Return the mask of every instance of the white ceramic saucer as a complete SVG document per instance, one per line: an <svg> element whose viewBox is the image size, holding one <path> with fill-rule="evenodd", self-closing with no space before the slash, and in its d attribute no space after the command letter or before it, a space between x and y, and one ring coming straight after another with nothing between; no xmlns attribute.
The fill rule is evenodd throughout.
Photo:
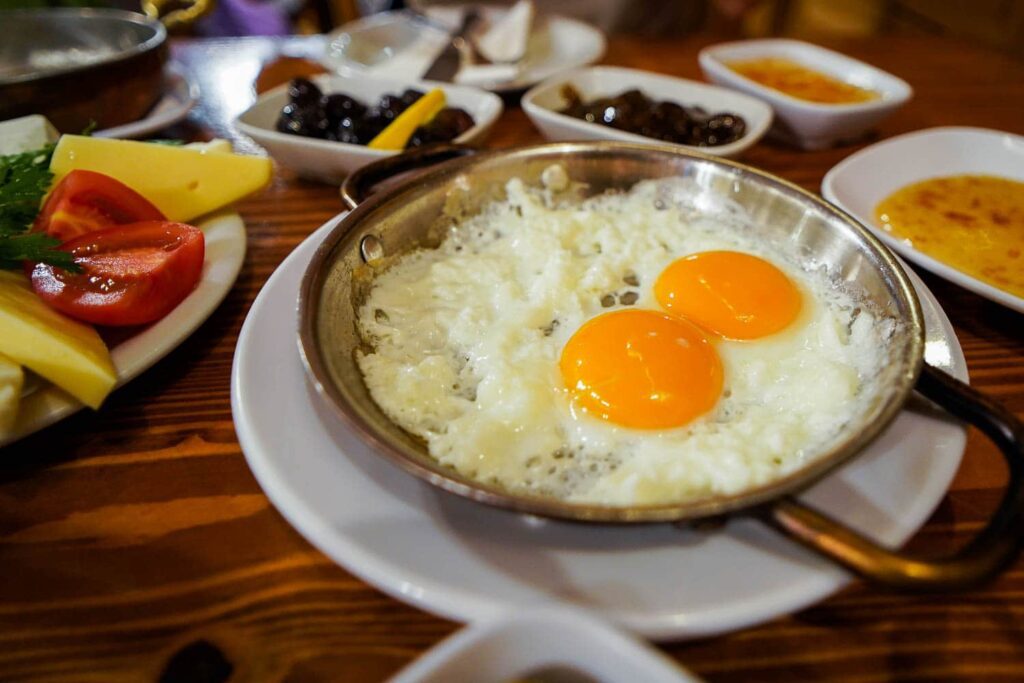
<svg viewBox="0 0 1024 683"><path fill-rule="evenodd" d="M297 294L301 277L316 247L336 222L336 218L308 238L277 269L254 302L241 332L234 359L231 395L236 431L252 471L277 509L314 545L356 575L395 598L462 622L494 618L510 610L560 602L588 610L650 638L666 640L712 635L753 625L804 608L834 593L851 579L845 572L749 518L734 519L719 531L702 533L665 524L633 527L589 526L548 521L491 509L434 489L383 460L336 418L307 384L297 349ZM884 543L899 545L922 525L943 497L962 457L966 432L957 422L908 408L868 450L800 497ZM926 360L964 380L967 367L950 323L928 290L914 275L927 323Z"/></svg>
<svg viewBox="0 0 1024 683"><path fill-rule="evenodd" d="M181 69L172 64L168 66L165 72L165 82L164 95L142 119L126 124L93 132L95 137L130 139L139 138L155 133L174 124L186 117L198 100L200 94L198 85L190 81Z"/></svg>

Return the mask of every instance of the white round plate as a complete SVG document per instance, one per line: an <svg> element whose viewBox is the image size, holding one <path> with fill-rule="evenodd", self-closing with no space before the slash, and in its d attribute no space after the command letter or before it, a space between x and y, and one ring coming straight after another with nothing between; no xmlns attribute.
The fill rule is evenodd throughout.
<svg viewBox="0 0 1024 683"><path fill-rule="evenodd" d="M824 198L849 213L891 248L910 261L968 290L1024 314L1024 299L968 275L919 251L906 241L895 237L880 226L874 218L875 207L888 196L906 186L929 178L968 174L994 175L1024 183L1024 137L999 131L965 127L940 127L900 135L869 146L848 157L831 169L823 179L822 192Z"/></svg>
<svg viewBox="0 0 1024 683"><path fill-rule="evenodd" d="M185 118L199 99L199 86L190 81L182 70L172 64L166 68L164 78L165 82L164 95L142 119L126 124L93 132L94 137L129 139L144 137L168 127Z"/></svg>
<svg viewBox="0 0 1024 683"><path fill-rule="evenodd" d="M548 521L489 508L434 489L382 459L339 420L307 383L297 348L297 297L300 280L316 247L337 222L335 218L300 245L273 274L253 304L239 337L232 372L232 410L239 441L258 482L281 513L315 546L362 579L395 598L450 619L466 622L494 618L510 610L561 603L592 611L649 638L666 640L705 636L746 627L807 607L842 588L850 575L750 518L734 519L718 532L699 532L670 525L592 526ZM909 407L867 451L800 497L883 543L899 545L924 523L945 494L962 456L967 434L960 424L927 410ZM914 276L927 322L926 360L964 380L966 364L950 323L924 285Z"/></svg>
<svg viewBox="0 0 1024 683"><path fill-rule="evenodd" d="M243 263L246 249L246 229L241 217L233 212L214 215L196 225L203 231L205 240L205 258L200 281L188 297L165 317L111 348L111 357L118 374L117 386L121 386L145 371L179 345L212 314L233 286ZM10 433L0 436L0 448L52 424L82 409L83 405L64 391L48 383L40 383L40 387L24 396L19 406L17 419Z"/></svg>
<svg viewBox="0 0 1024 683"><path fill-rule="evenodd" d="M449 34L442 26L453 28L460 24L462 8L435 7L429 10L429 22L412 18L405 12L389 12L371 16L348 23L331 34L321 62L326 68L342 73L359 74L379 78L421 79L434 59L449 42ZM605 53L606 41L603 32L590 24L563 16L538 14L518 73L513 79L495 82L475 81L463 83L499 93L521 91L561 71L584 66L596 62ZM482 7L484 15L501 12L496 8Z"/></svg>

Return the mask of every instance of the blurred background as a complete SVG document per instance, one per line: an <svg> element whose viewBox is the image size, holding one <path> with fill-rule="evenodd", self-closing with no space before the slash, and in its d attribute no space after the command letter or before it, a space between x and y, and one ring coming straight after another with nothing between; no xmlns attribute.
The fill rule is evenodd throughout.
<svg viewBox="0 0 1024 683"><path fill-rule="evenodd" d="M537 0L537 9L572 16L589 22L609 33L680 35L701 31L735 37L786 36L806 39L851 38L896 31L953 35L1024 57L1024 1L1018 0ZM276 35L326 32L348 21L374 13L409 6L419 10L434 5L460 3L424 0L201 0L211 4L209 11L196 25L186 30L187 34L207 36ZM51 6L101 6L140 10L140 3L155 0L0 0L0 9ZM162 3L188 2L193 0L158 0Z"/></svg>

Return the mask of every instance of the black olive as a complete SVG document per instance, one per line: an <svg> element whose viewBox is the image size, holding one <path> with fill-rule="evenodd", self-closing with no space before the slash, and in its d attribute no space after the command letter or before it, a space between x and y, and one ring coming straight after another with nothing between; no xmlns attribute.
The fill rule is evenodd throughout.
<svg viewBox="0 0 1024 683"><path fill-rule="evenodd" d="M422 97L425 93L414 89L408 89L403 92L399 100L407 107Z"/></svg>
<svg viewBox="0 0 1024 683"><path fill-rule="evenodd" d="M336 126L343 118L357 116L361 116L365 111L366 107L353 98L345 94L338 94L325 95L321 102L325 115L331 125Z"/></svg>
<svg viewBox="0 0 1024 683"><path fill-rule="evenodd" d="M321 138L326 137L327 129L327 122L323 117L319 116L317 110L303 109L294 104L288 104L283 108L276 125L277 131L298 135Z"/></svg>
<svg viewBox="0 0 1024 683"><path fill-rule="evenodd" d="M301 78L296 78L291 81L288 92L289 96L291 102L302 107L309 107L318 103L322 97L320 89L313 83L307 79Z"/></svg>
<svg viewBox="0 0 1024 683"><path fill-rule="evenodd" d="M388 94L383 96L377 104L376 107L385 118L392 120L402 113L408 106L404 103L400 97Z"/></svg>
<svg viewBox="0 0 1024 683"><path fill-rule="evenodd" d="M636 88L611 97L603 97L584 103L572 86L565 86L560 93L568 105L560 112L567 115L656 139L683 144L706 146L726 144L742 137L745 131L745 121L734 114L724 113L710 114L700 106L686 107L674 102L652 100Z"/></svg>
<svg viewBox="0 0 1024 683"><path fill-rule="evenodd" d="M466 112L459 108L444 108L425 126L433 142L451 141L475 125L473 118Z"/></svg>

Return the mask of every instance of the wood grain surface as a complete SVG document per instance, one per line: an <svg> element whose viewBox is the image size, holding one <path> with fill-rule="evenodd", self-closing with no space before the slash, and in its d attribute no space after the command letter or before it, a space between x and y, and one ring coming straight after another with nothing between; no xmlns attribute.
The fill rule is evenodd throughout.
<svg viewBox="0 0 1024 683"><path fill-rule="evenodd" d="M280 170L270 188L238 207L248 226L248 254L239 279L225 302L197 332L149 371L112 395L100 412L83 412L0 452L0 681L217 681L345 681L379 681L458 628L369 588L308 545L271 506L246 467L232 424L228 382L235 343L248 308L272 271L303 238L342 208L335 188L300 181ZM981 590L943 597L901 596L859 583L813 608L745 631L704 641L667 645L665 651L710 681L828 679L841 681L1024 679L1024 562L1019 561L998 580ZM946 39L917 36L883 36L873 40L829 45L904 77L915 88L915 99L877 131L880 138L936 125L974 125L1024 134L1024 64L997 53ZM179 42L174 51L203 89L202 101L186 123L163 135L232 137L230 119L249 105L262 66L282 55L303 58L321 49L318 39ZM951 319L964 349L973 384L1024 416L1024 317L922 272ZM977 530L997 501L1005 470L991 445L972 431L963 465L951 491L911 547L946 552ZM711 37L682 39L612 38L604 62L700 79L696 55ZM860 146L804 153L765 142L752 150L745 161L817 191L825 171ZM542 140L518 108L508 107L487 145L508 147ZM260 85L286 78L291 69L278 66ZM237 140L242 149L255 149L251 141Z"/></svg>

